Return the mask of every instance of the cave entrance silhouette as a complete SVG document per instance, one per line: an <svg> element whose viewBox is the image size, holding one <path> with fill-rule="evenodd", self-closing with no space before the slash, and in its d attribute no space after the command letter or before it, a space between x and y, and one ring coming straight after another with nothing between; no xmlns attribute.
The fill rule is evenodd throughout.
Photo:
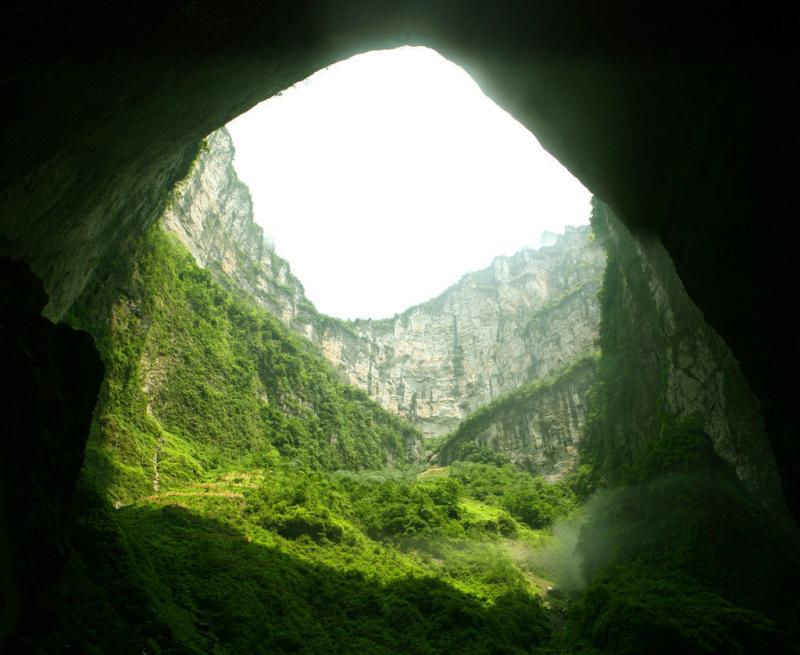
<svg viewBox="0 0 800 655"><path fill-rule="evenodd" d="M223 4L203 0L189 4L96 4L77 8L66 3L16 3L3 8L0 32L4 46L1 121L7 127L0 171L0 252L28 261L50 294L49 318L63 317L102 259L162 213L165 191L184 175L202 138L249 108L328 65L365 51L408 45L427 45L467 70L491 98L533 132L554 155L637 234L656 234L667 249L689 294L731 348L761 402L787 499L796 519L800 514L800 410L794 394L798 356L793 303L786 302L784 281L796 281L796 241L790 216L795 215L794 186L798 145L793 98L800 97L795 17L785 8L657 3L632 9L628 3L561 2L462 3L457 1L378 3L367 0L262 3L244 0Z"/></svg>

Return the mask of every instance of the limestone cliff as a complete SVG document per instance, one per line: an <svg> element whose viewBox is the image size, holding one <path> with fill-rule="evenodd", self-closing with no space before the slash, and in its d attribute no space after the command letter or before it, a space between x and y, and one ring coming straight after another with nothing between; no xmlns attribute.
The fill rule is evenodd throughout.
<svg viewBox="0 0 800 655"><path fill-rule="evenodd" d="M497 397L528 382L544 379L595 349L599 320L597 294L605 262L604 250L593 241L589 227L568 228L565 235L546 241L551 245L535 250L525 249L510 257L497 257L487 269L468 274L441 295L390 319L346 321L320 315L306 298L300 284L254 222L250 196L233 169L233 146L227 131L220 130L211 135L192 172L180 186L165 216L165 227L176 234L202 266L222 274L223 280L253 297L285 323L313 341L353 384L363 389L387 410L408 419L428 437L452 432L469 413Z"/></svg>
<svg viewBox="0 0 800 655"><path fill-rule="evenodd" d="M603 202L595 200L592 217L593 229L608 251L608 264L601 295L602 313L600 344L602 351L598 388L592 404L596 415L584 444L606 476L614 477L637 463L643 450L674 420L690 420L711 437L716 454L732 468L751 493L780 515L784 511L774 458L768 446L758 402L740 371L739 365L722 339L717 335L688 296L666 251L656 238L641 235L636 239Z"/></svg>
<svg viewBox="0 0 800 655"><path fill-rule="evenodd" d="M253 218L253 205L249 190L239 179L233 166L234 148L230 134L223 128L209 135L188 175L176 186L162 220L165 228L176 235L202 267L221 273L218 279L230 288L245 292L285 323L303 331L311 325L316 315L313 306L306 300L302 284L292 275L288 263L276 255L273 247Z"/></svg>
<svg viewBox="0 0 800 655"><path fill-rule="evenodd" d="M568 366L551 378L530 383L499 397L470 415L443 443L434 457L437 464L447 464L460 459L476 459L482 449L494 451L506 457L513 463L534 473L557 477L574 469L578 458L578 448L586 427L589 392L596 379L596 355L589 355Z"/></svg>
<svg viewBox="0 0 800 655"><path fill-rule="evenodd" d="M407 417L429 436L447 433L471 412L500 395L530 381L548 377L569 362L593 350L599 322L597 294L604 263L603 250L591 241L589 228L569 228L554 246L535 251L523 250L511 257L497 257L489 268L465 275L458 283L433 300L411 308L394 318L378 321L357 321L348 325L356 336L332 327L319 334L319 342L327 356L345 370L353 383L366 389L370 395L391 411Z"/></svg>

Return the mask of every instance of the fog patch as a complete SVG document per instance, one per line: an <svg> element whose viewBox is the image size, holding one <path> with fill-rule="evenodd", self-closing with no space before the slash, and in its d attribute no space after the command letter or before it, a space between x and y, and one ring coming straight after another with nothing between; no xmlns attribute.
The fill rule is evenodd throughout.
<svg viewBox="0 0 800 655"><path fill-rule="evenodd" d="M585 585L582 563L577 551L581 528L587 520L584 511L579 514L557 520L539 544L535 545L523 540L514 540L508 543L507 549L512 559L525 570L532 572L546 581L551 589L555 588L570 595L581 590Z"/></svg>

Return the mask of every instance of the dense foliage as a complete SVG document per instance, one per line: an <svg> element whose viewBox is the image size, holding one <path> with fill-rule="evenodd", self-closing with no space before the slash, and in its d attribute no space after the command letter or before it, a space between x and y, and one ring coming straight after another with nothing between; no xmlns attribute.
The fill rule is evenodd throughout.
<svg viewBox="0 0 800 655"><path fill-rule="evenodd" d="M84 487L80 515L82 560L75 557L67 601L68 625L61 645L93 637L87 652L238 653L525 653L549 640L551 625L539 595L542 583L523 554L553 540L546 534L532 531L502 508L467 496L461 483L442 469L432 475L414 470L358 473L311 471L281 462L267 469L229 472L211 480L175 489L114 510Z"/></svg>
<svg viewBox="0 0 800 655"><path fill-rule="evenodd" d="M600 357L597 384L590 399L591 414L581 453L591 473L582 481L597 491L584 507L586 519L576 546L589 587L575 604L559 642L563 651L618 653L661 652L715 653L796 652L800 610L796 591L800 582L800 552L795 537L747 490L733 471L719 458L704 427L709 424L705 415L676 416L669 411L664 332L659 322L666 321L648 284L647 271L632 237L609 234L602 220L593 222L597 235L607 244L608 260L601 295ZM668 316L681 343L692 344L691 336L704 328L700 314L689 310L689 300ZM719 376L730 376L728 361L719 361ZM594 213L608 211L601 203L594 201ZM731 390L732 411L738 410Z"/></svg>
<svg viewBox="0 0 800 655"><path fill-rule="evenodd" d="M91 652L152 653L523 653L548 642L552 623L541 595L554 573L530 555L556 541L545 529L558 517L574 512L577 502L569 484L550 485L495 458L429 470L409 464L420 445L418 433L343 382L312 345L288 332L276 319L221 285L172 239L155 228L142 235L129 267L110 265L70 319L93 332L108 367L81 483L75 551L64 593L65 622L58 646Z"/></svg>
<svg viewBox="0 0 800 655"><path fill-rule="evenodd" d="M630 565L609 568L596 577L572 610L570 623L558 639L560 652L613 653L617 655L637 655L641 653L684 653L694 655L715 653L736 654L785 652L774 624L753 611L738 607L681 574L666 574L650 567Z"/></svg>
<svg viewBox="0 0 800 655"><path fill-rule="evenodd" d="M344 383L309 343L289 333L276 319L221 286L170 238L154 228L141 237L130 269L111 265L71 319L94 333L108 366L79 494L78 525L61 612L66 619L50 651L189 654L296 653L704 653L792 652L797 624L798 550L791 540L720 461L699 421L653 415L658 427L624 449L614 441L615 426L631 418L632 388L649 383L656 397L643 411L657 411L660 381L637 379L635 361L641 342L631 341L623 355L575 363L600 369L584 466L553 484L510 465L504 454L481 447L468 434L538 394L540 386L525 387L476 412L461 429L447 467L413 465L420 435ZM603 296L603 339L625 340L620 292L607 272Z"/></svg>
<svg viewBox="0 0 800 655"><path fill-rule="evenodd" d="M358 469L408 461L421 437L410 426L380 408L362 392L346 384L311 344L291 333L273 316L222 288L176 241L156 227L144 234L132 258L132 268L111 266L73 315L72 323L93 333L108 368L87 457L86 475L95 476L115 501L127 502L154 489L156 470L160 487L195 479L200 473L223 466L262 466L280 455L307 467Z"/></svg>

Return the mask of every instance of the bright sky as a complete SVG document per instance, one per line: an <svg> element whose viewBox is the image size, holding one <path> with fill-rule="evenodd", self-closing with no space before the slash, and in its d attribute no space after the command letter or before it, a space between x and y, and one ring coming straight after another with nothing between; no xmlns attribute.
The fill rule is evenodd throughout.
<svg viewBox="0 0 800 655"><path fill-rule="evenodd" d="M524 247L537 247L542 231L563 232L564 226L587 223L590 210L590 193L552 157L524 127L485 96L465 71L428 48L405 47L360 55L327 68L235 119L228 125L236 148L235 168L253 194L256 218L303 284L310 300L324 313L343 318L384 318L438 295L467 272L487 267L496 255L510 255Z"/></svg>

